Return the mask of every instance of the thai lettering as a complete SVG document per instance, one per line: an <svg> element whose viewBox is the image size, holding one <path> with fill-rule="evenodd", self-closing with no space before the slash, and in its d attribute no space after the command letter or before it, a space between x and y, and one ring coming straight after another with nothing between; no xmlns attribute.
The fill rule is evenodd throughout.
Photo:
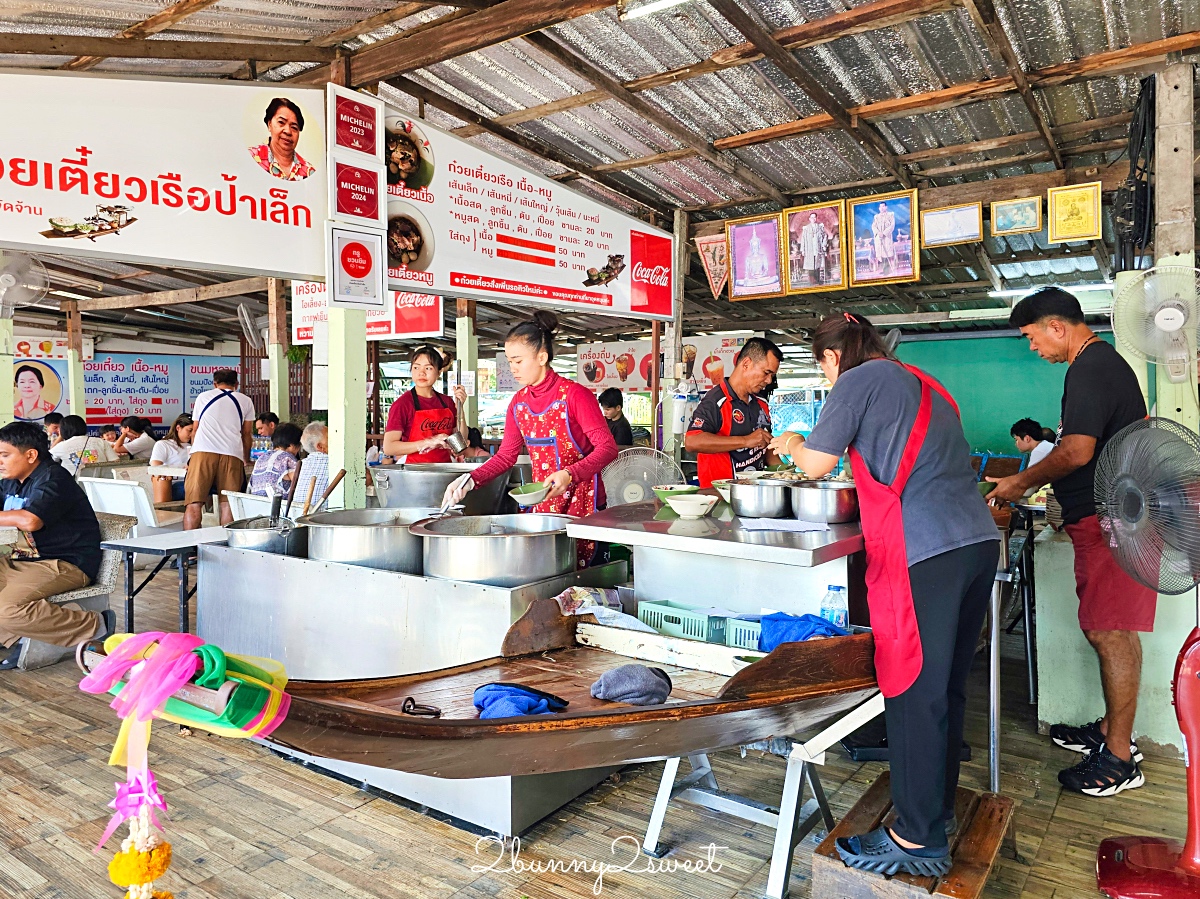
<svg viewBox="0 0 1200 899"><path fill-rule="evenodd" d="M115 199L120 195L121 181L120 177L114 173L96 172L93 176L93 189L96 195L108 199Z"/></svg>
<svg viewBox="0 0 1200 899"><path fill-rule="evenodd" d="M38 163L34 160L24 159L11 159L10 164L10 176L13 183L23 186L37 186L39 175Z"/></svg>

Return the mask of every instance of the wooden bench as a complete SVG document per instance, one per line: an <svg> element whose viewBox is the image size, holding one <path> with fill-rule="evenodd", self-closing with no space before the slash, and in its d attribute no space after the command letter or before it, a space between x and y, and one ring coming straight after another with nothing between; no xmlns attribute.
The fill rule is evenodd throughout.
<svg viewBox="0 0 1200 899"><path fill-rule="evenodd" d="M812 854L812 899L928 899L932 896L974 899L982 892L1011 823L1015 803L1011 798L959 788L956 799L956 812L959 828L951 843L954 865L942 878L920 877L903 874L890 877L850 868L844 864L836 852L835 839L862 834L894 819L890 796L890 775L884 772Z"/></svg>

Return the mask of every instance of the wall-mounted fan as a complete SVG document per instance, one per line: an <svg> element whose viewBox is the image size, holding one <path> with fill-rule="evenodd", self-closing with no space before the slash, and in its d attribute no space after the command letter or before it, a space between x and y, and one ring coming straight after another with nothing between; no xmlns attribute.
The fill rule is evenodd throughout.
<svg viewBox="0 0 1200 899"><path fill-rule="evenodd" d="M263 337L257 326L256 320L252 311L245 302L238 305L238 318L244 337L253 349L260 350L264 347Z"/></svg>
<svg viewBox="0 0 1200 899"><path fill-rule="evenodd" d="M1200 341L1200 303L1198 297L1197 270L1187 266L1160 265L1141 272L1116 293L1113 300L1112 322L1117 341L1123 347L1147 361L1164 366L1170 382L1181 383L1187 380L1190 363L1195 360Z"/></svg>
<svg viewBox="0 0 1200 899"><path fill-rule="evenodd" d="M37 305L46 297L50 284L46 269L38 259L30 254L0 249L0 319L11 320L16 306Z"/></svg>

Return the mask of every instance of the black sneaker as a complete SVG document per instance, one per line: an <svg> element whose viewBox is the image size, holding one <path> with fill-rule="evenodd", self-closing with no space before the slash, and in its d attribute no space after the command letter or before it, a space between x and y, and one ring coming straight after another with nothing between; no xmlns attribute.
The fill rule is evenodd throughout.
<svg viewBox="0 0 1200 899"><path fill-rule="evenodd" d="M1079 726L1060 724L1053 725L1050 730L1050 737L1055 744L1069 750L1089 755L1105 744L1105 737L1100 728L1100 722L1104 719L1098 719L1093 722ZM1136 744L1131 741L1130 750L1133 761L1140 764L1144 759Z"/></svg>
<svg viewBox="0 0 1200 899"><path fill-rule="evenodd" d="M1061 785L1068 790L1096 797L1109 797L1128 789L1140 787L1145 784L1145 779L1136 760L1125 761L1116 757L1102 744L1099 749L1093 752L1075 766L1059 771L1058 778Z"/></svg>

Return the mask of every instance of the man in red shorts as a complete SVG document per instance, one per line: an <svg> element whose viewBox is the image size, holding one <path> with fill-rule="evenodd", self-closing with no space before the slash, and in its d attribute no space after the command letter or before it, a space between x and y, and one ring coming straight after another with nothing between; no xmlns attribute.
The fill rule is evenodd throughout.
<svg viewBox="0 0 1200 899"><path fill-rule="evenodd" d="M1100 720L1080 726L1055 724L1049 733L1056 744L1086 755L1082 762L1059 773L1060 783L1068 789L1094 796L1110 796L1145 783L1139 766L1142 756L1132 740L1142 661L1139 632L1153 631L1157 594L1134 581L1116 562L1095 514L1094 483L1096 462L1105 444L1122 428L1147 416L1146 406L1135 373L1111 345L1104 342L1087 327L1077 298L1055 286L1037 290L1017 304L1008 321L1029 340L1030 348L1048 362L1070 364L1064 382L1058 445L1042 460L1019 474L999 480L991 496L998 501L1017 501L1029 490L1051 482L1074 548L1080 627L1098 655L1106 712Z"/></svg>

